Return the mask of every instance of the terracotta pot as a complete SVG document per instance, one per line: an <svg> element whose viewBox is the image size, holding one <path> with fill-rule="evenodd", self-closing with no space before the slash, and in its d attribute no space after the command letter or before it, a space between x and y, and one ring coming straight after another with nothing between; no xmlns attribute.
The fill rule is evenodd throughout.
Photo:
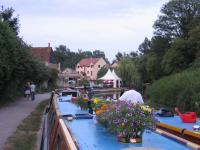
<svg viewBox="0 0 200 150"><path fill-rule="evenodd" d="M122 143L141 143L142 141L142 137L134 138L125 137L120 134L118 134L118 141Z"/></svg>
<svg viewBox="0 0 200 150"><path fill-rule="evenodd" d="M142 138L131 138L129 139L130 143L141 143L142 142Z"/></svg>
<svg viewBox="0 0 200 150"><path fill-rule="evenodd" d="M130 141L128 137L118 137L118 141L122 143L130 143Z"/></svg>

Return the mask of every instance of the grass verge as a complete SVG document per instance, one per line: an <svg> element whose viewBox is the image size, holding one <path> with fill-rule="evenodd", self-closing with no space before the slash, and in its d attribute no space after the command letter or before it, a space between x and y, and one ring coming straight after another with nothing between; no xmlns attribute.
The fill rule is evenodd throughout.
<svg viewBox="0 0 200 150"><path fill-rule="evenodd" d="M37 134L40 128L42 117L43 112L45 107L48 103L49 100L42 101L44 102L39 103L35 110L27 117L25 118L17 128L16 132L10 137L8 139L5 146L5 150L34 150L36 145L37 138Z"/></svg>

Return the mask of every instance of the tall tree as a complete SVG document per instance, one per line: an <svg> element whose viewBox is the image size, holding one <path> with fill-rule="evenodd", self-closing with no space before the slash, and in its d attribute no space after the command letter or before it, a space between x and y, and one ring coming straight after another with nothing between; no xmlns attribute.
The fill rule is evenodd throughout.
<svg viewBox="0 0 200 150"><path fill-rule="evenodd" d="M121 52L118 52L115 56L118 62L119 61L122 59L123 55Z"/></svg>
<svg viewBox="0 0 200 150"><path fill-rule="evenodd" d="M64 45L59 45L59 46L55 48L55 54L57 62L61 63L61 69L62 71L65 67L65 64L64 66L66 59L66 58L69 54L70 53L70 49L69 49Z"/></svg>
<svg viewBox="0 0 200 150"><path fill-rule="evenodd" d="M97 58L101 57L105 59L105 53L102 51L98 50L94 50L93 53L93 57L97 57Z"/></svg>
<svg viewBox="0 0 200 150"><path fill-rule="evenodd" d="M97 79L103 77L106 73L108 70L108 68L104 66L105 67L100 68L100 69L97 73Z"/></svg>
<svg viewBox="0 0 200 150"><path fill-rule="evenodd" d="M19 31L19 21L18 16L14 17L13 15L14 13L14 9L12 8L6 8L5 10L3 6L1 6L0 15L0 21L8 23L9 26L17 35Z"/></svg>
<svg viewBox="0 0 200 150"><path fill-rule="evenodd" d="M141 84L140 77L138 72L137 61L135 60L133 60L129 58L125 58L121 59L119 67L119 74L122 79L123 85L125 86L129 86L134 85L139 88L140 84Z"/></svg>
<svg viewBox="0 0 200 150"><path fill-rule="evenodd" d="M172 39L179 37L182 37L187 39L188 37L189 28L190 24L194 18L195 17L199 14L200 14L200 1L198 0L171 0L162 7L161 12L163 14L159 16L158 20L154 23L155 33L157 35L166 37Z"/></svg>
<svg viewBox="0 0 200 150"><path fill-rule="evenodd" d="M151 47L151 42L146 36L142 44L139 45L138 49L140 53L145 54L149 52Z"/></svg>

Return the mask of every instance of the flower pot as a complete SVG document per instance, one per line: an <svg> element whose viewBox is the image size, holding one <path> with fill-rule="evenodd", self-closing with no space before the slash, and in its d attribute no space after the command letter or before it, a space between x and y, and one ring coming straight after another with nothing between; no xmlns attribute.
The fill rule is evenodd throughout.
<svg viewBox="0 0 200 150"><path fill-rule="evenodd" d="M122 143L130 143L130 141L128 137L118 137L118 141Z"/></svg>
<svg viewBox="0 0 200 150"><path fill-rule="evenodd" d="M130 138L130 143L141 143L142 141L142 137L138 137L140 138Z"/></svg>

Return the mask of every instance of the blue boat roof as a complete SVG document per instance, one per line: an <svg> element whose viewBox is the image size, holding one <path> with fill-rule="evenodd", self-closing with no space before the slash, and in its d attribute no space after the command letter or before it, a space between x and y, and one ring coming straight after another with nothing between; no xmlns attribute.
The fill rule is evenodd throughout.
<svg viewBox="0 0 200 150"><path fill-rule="evenodd" d="M70 102L60 101L59 102L59 98L57 98L57 102L58 108L61 114L62 115L75 114L79 114L88 113L88 111L86 110L82 110L74 104Z"/></svg>
<svg viewBox="0 0 200 150"><path fill-rule="evenodd" d="M157 117L160 122L165 123L170 125L175 126L179 128L190 130L192 130L192 127L196 124L200 123L198 119L197 123L183 123L180 118L179 116L175 116L173 117Z"/></svg>
<svg viewBox="0 0 200 150"><path fill-rule="evenodd" d="M189 148L174 141L164 137L156 133L149 131L150 132L145 131L143 134L142 144L138 144L122 143L118 142L116 134L112 134L105 128L101 126L96 122L95 118L93 119L87 119L79 120L67 121L65 120L66 125L68 126L72 134L72 135L76 140L80 149L83 150L119 150L132 147L151 147L164 150L169 150L173 149L180 150L189 150Z"/></svg>
<svg viewBox="0 0 200 150"><path fill-rule="evenodd" d="M71 121L64 120L66 125L70 130L72 134L72 135L76 140L80 149L83 150L119 150L132 147L150 147L167 150L175 149L178 150L188 150L189 148L176 142L151 131L147 132L145 130L143 137L142 143L140 144L123 144L117 141L117 135L109 133L105 128L98 124L94 115L94 119L75 119ZM86 110L82 110L74 104L69 102L60 102L57 98L57 105L61 114L61 115L78 114L86 114L89 112ZM179 120L178 116L176 116L172 118L164 118L158 117L158 119L162 122L177 125L176 121L180 121ZM192 125L188 126L192 128Z"/></svg>

